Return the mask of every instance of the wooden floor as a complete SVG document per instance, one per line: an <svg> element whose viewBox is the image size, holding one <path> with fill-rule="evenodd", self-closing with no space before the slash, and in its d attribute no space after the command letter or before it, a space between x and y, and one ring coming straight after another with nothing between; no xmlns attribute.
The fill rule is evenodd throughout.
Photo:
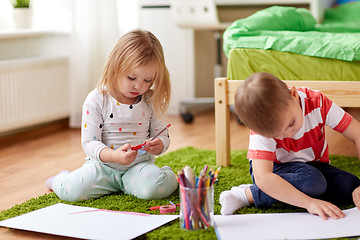
<svg viewBox="0 0 360 240"><path fill-rule="evenodd" d="M0 211L11 207L32 198L50 192L45 185L46 179L64 169L70 170L74 170L81 166L84 162L85 155L81 147L79 129L67 129L42 136L33 136L35 139L21 141L21 139L16 143L7 146L2 142L0 148ZM214 112L211 111L200 115L196 115L192 124L185 124L179 116L169 116L168 121L173 126L169 129L171 140L171 145L168 151L172 151L183 147L190 146L206 149L215 149L215 141ZM356 150L353 144L341 135L331 130L327 129L327 138L330 149L330 154L344 155L349 156L357 156ZM248 136L249 130L237 122L234 116L232 116L230 128L231 133L231 149L246 149L248 145ZM22 231L0 228L0 239L64 239L53 236Z"/></svg>

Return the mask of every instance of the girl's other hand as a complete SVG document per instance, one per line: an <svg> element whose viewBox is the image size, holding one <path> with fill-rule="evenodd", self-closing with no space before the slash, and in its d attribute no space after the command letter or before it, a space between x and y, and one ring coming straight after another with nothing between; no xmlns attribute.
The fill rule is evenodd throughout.
<svg viewBox="0 0 360 240"><path fill-rule="evenodd" d="M148 153L154 155L159 155L163 150L164 146L162 140L158 139L160 138L155 138L154 140L150 141L151 140L145 141L146 145L147 146L143 149Z"/></svg>
<svg viewBox="0 0 360 240"><path fill-rule="evenodd" d="M137 151L136 150L132 150L129 148L133 147L129 144L124 144L124 145L118 148L117 150L113 151L112 156L113 162L116 162L122 165L128 165L132 163L135 159L137 155Z"/></svg>

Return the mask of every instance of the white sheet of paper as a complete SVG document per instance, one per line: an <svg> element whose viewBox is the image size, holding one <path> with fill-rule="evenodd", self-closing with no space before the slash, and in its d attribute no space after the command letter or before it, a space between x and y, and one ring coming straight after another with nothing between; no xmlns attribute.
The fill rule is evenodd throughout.
<svg viewBox="0 0 360 240"><path fill-rule="evenodd" d="M0 226L43 233L71 237L87 239L131 239L139 236L165 224L179 217L178 215L156 215L132 213L109 211L93 208L74 206L60 203L9 219L0 222Z"/></svg>
<svg viewBox="0 0 360 240"><path fill-rule="evenodd" d="M241 239L260 239L264 240L269 239L318 239L342 237L356 236L360 236L360 212L357 208L354 208L343 211L347 217L336 220L332 219L324 220L318 216L307 213L283 213L261 214L253 214L231 215L227 216L215 215L214 218L217 237L222 240Z"/></svg>

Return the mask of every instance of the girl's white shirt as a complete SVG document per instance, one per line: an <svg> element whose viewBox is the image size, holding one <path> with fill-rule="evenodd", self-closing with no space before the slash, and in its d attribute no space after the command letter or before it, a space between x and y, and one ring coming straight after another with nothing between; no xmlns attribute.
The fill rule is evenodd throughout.
<svg viewBox="0 0 360 240"><path fill-rule="evenodd" d="M139 96L139 101L134 104L129 105L120 103L109 94L105 94L99 93L97 89L93 89L88 95L83 105L81 135L82 146L88 157L101 161L99 156L102 149L108 147L116 149L125 144L137 145L154 136L160 131L165 128L167 124L162 119L158 117L153 110L152 103L143 96ZM144 154L138 154L135 160L129 165L122 165L115 163L104 163L113 168L123 171L140 162L150 160L155 162L155 156L146 153ZM169 148L170 141L167 129L157 137L162 140L164 146L163 153Z"/></svg>

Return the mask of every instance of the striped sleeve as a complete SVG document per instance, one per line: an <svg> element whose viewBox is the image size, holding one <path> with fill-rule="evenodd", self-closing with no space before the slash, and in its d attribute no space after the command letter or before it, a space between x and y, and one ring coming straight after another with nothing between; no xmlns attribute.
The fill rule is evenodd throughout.
<svg viewBox="0 0 360 240"><path fill-rule="evenodd" d="M274 161L276 156L275 154L276 146L276 142L275 140L271 138L267 138L257 134L255 132L251 131L250 130L249 147L247 157L248 159L252 159L267 160Z"/></svg>
<svg viewBox="0 0 360 240"><path fill-rule="evenodd" d="M330 108L328 112L327 111L326 121L326 125L327 125L332 128L332 129L341 133L346 130L346 129L349 125L352 119L352 116L343 110L343 109L333 102L330 103L332 103ZM326 98L328 97L324 96L322 97ZM327 100L330 101L332 100Z"/></svg>

